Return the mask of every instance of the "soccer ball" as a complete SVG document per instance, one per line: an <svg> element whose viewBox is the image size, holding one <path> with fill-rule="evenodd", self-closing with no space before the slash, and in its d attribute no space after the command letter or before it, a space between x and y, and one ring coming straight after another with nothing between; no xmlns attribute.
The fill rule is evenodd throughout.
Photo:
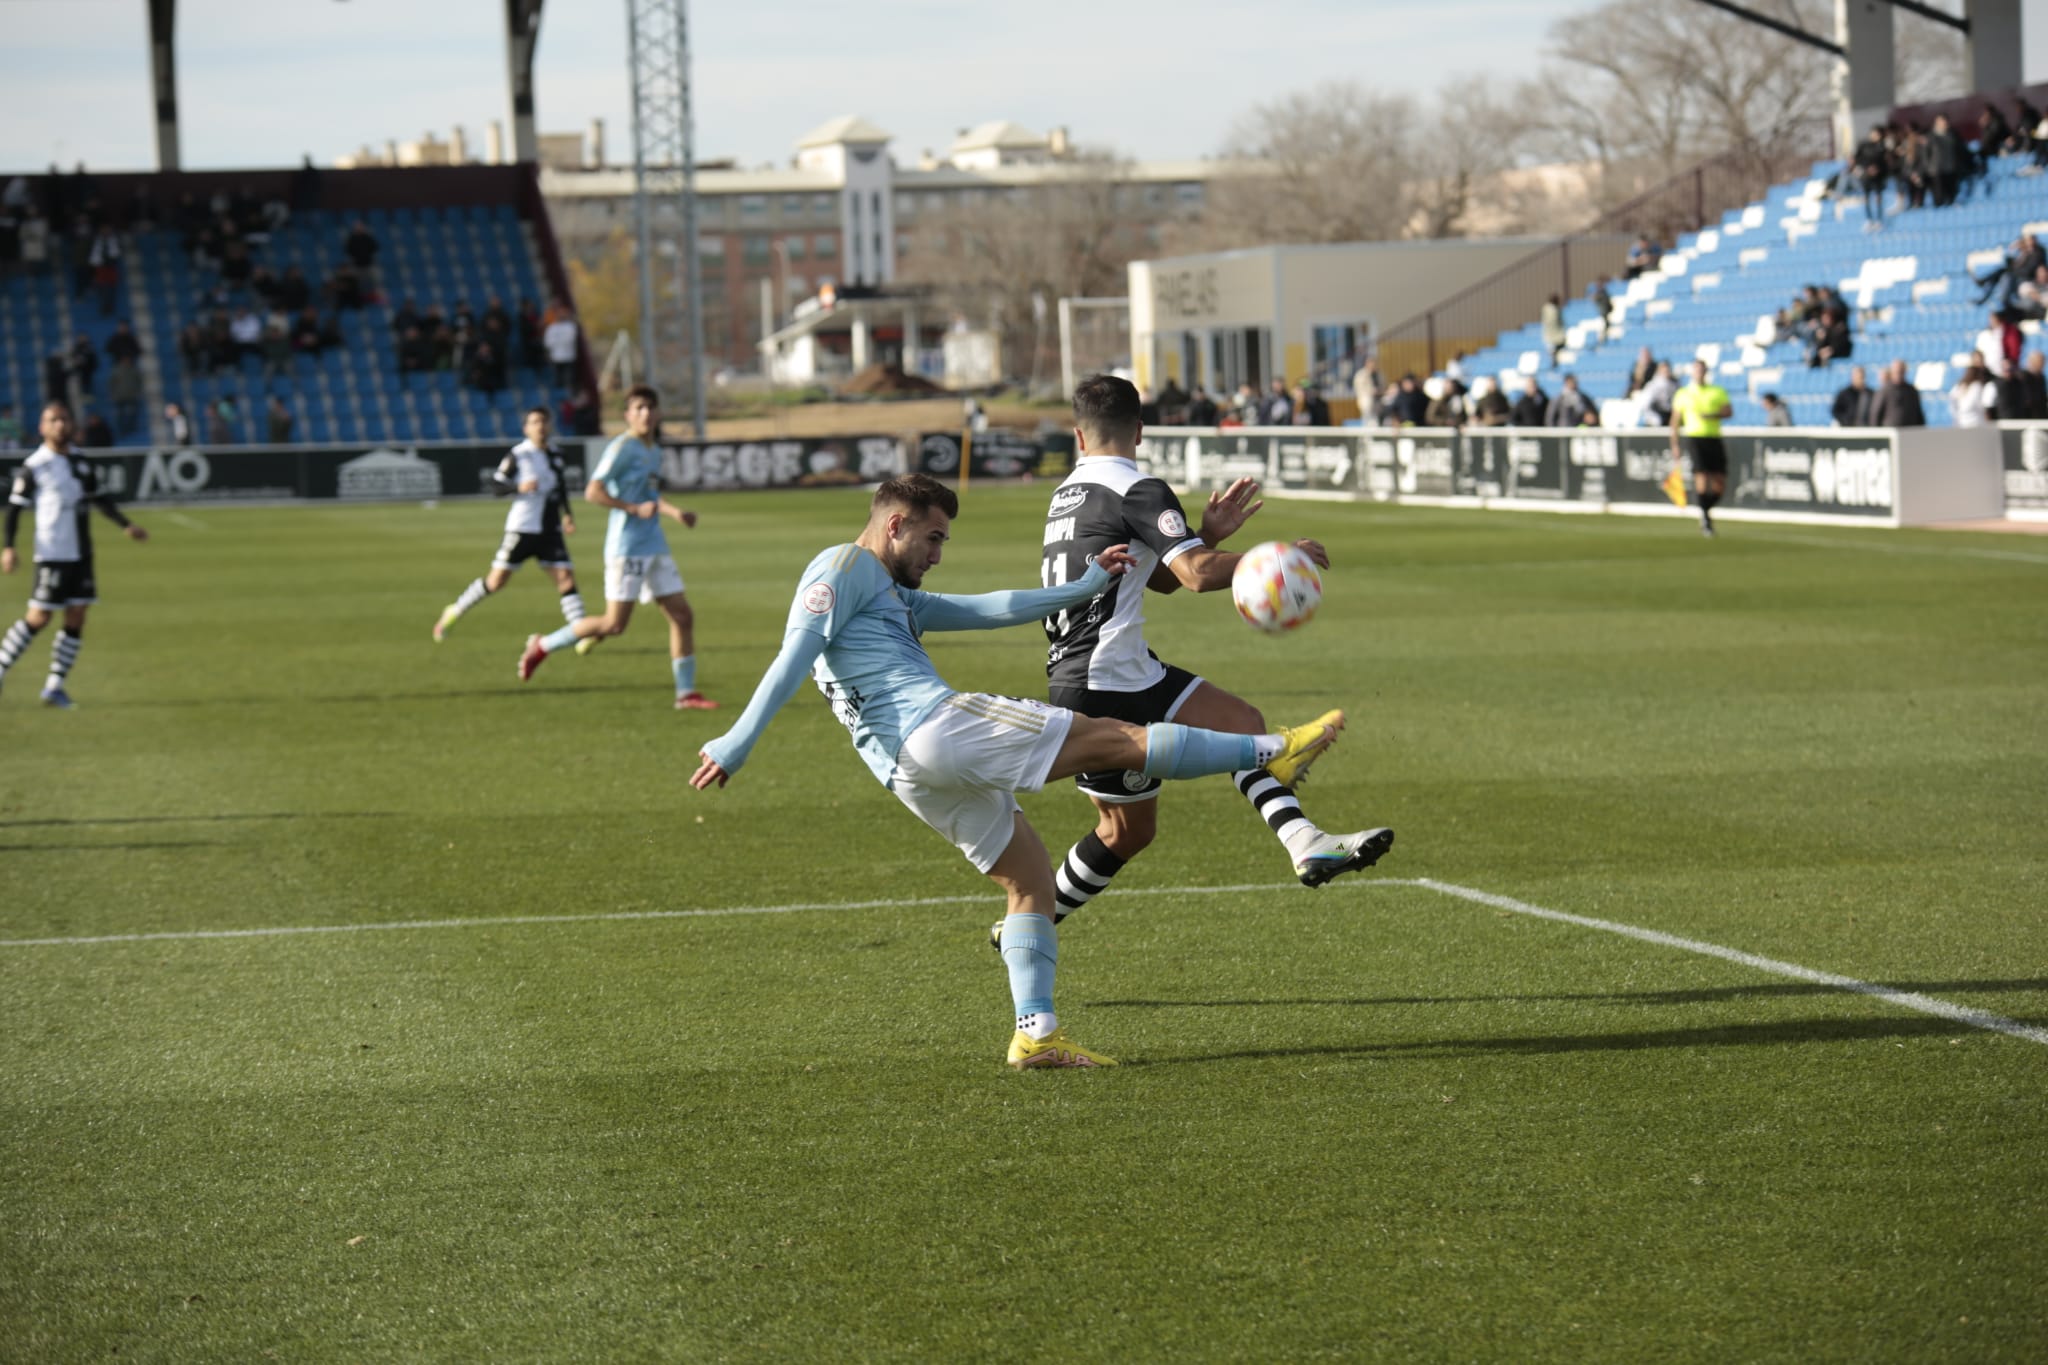
<svg viewBox="0 0 2048 1365"><path fill-rule="evenodd" d="M1290 543L1265 541L1244 553L1233 574L1232 593L1237 610L1247 623L1259 630L1273 634L1294 630L1313 618L1322 598L1322 583L1318 567L1305 551Z"/></svg>

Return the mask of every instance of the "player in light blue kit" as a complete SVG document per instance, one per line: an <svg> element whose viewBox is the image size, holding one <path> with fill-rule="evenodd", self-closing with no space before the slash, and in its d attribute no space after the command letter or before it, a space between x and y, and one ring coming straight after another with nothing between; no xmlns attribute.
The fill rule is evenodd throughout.
<svg viewBox="0 0 2048 1365"><path fill-rule="evenodd" d="M1333 743L1344 720L1340 711L1277 734L1233 735L1165 723L1143 726L1077 714L1039 701L955 691L941 679L919 639L926 631L987 629L1031 622L1098 597L1133 561L1127 546L1105 547L1075 582L1046 588L956 597L919 590L926 572L938 564L959 504L953 492L925 474L911 474L884 483L874 495L867 526L856 541L823 551L806 569L791 607L782 648L731 731L703 746L692 787L723 786L742 766L773 716L811 673L877 779L1007 892L1008 914L1000 941L1016 1009L1016 1029L1007 1056L1013 1068L1113 1066L1114 1061L1070 1042L1052 1007L1058 937L1052 923L1056 893L1049 856L1013 796L1079 772L1118 765L1163 778L1193 778L1262 765L1291 784Z"/></svg>
<svg viewBox="0 0 2048 1365"><path fill-rule="evenodd" d="M605 614L584 617L547 636L530 635L518 665L518 678L526 681L549 654L583 640L620 635L626 630L636 601L656 603L669 619L676 709L713 709L718 705L696 689L692 610L659 521L665 515L685 527L695 527L697 515L660 498L659 399L655 389L642 385L628 391L625 412L628 434L611 441L585 489L585 501L611 509L605 546Z"/></svg>

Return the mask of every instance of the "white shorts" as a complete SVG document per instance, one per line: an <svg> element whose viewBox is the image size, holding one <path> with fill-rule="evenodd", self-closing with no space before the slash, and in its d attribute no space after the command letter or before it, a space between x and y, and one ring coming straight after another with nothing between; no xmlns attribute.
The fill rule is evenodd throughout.
<svg viewBox="0 0 2048 1365"><path fill-rule="evenodd" d="M684 593L684 582L672 557L664 555L607 558L605 562L605 600L610 601L637 601L650 604L661 598Z"/></svg>
<svg viewBox="0 0 2048 1365"><path fill-rule="evenodd" d="M977 870L987 873L1013 837L1018 806L1012 793L1041 790L1069 731L1074 713L1037 701L976 692L952 695L907 737L898 753L890 788L914 814L960 849Z"/></svg>

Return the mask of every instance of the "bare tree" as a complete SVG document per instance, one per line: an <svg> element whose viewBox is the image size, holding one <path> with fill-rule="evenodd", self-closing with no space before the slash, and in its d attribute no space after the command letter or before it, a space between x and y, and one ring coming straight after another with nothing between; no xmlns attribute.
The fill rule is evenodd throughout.
<svg viewBox="0 0 2048 1365"><path fill-rule="evenodd" d="M917 224L899 271L903 283L930 287L938 304L1000 333L1006 369L1015 376L1047 373L1057 362L1057 337L1049 321L1059 296L1120 294L1125 292L1127 263L1157 247L1142 227L1132 225L1130 196L1148 194L1148 187L1130 180L1127 165L1105 154L1092 153L1075 158L1038 182L989 190L981 200L926 217Z"/></svg>

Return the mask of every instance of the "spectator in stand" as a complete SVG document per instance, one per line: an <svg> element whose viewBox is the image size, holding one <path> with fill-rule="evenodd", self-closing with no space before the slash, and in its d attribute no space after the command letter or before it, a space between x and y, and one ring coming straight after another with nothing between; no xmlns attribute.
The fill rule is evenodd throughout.
<svg viewBox="0 0 2048 1365"><path fill-rule="evenodd" d="M479 322L479 335L481 341L489 343L498 356L509 359L511 355L512 329L512 319L498 296L492 296Z"/></svg>
<svg viewBox="0 0 2048 1365"><path fill-rule="evenodd" d="M1765 413L1765 424L1769 427L1786 428L1795 425L1791 412L1780 396L1774 392L1766 392L1761 395L1761 403Z"/></svg>
<svg viewBox="0 0 2048 1365"><path fill-rule="evenodd" d="M1841 315L1830 309L1823 311L1816 323L1810 328L1806 363L1809 368L1823 368L1833 360L1846 358L1853 353L1853 344L1848 325Z"/></svg>
<svg viewBox="0 0 2048 1365"><path fill-rule="evenodd" d="M517 363L524 369L539 370L546 360L543 342L544 324L537 306L531 298L522 299L515 321L517 350Z"/></svg>
<svg viewBox="0 0 2048 1365"><path fill-rule="evenodd" d="M1626 279L1632 280L1655 267L1658 259L1657 248L1650 238L1640 234L1631 245L1626 254L1623 273Z"/></svg>
<svg viewBox="0 0 2048 1365"><path fill-rule="evenodd" d="M414 299L408 295L393 313L391 325L394 336L402 338L409 328L425 327L425 317L418 309Z"/></svg>
<svg viewBox="0 0 2048 1365"><path fill-rule="evenodd" d="M553 368L553 383L556 388L566 389L573 383L580 340L580 328L573 315L564 310L544 330L544 343L548 359Z"/></svg>
<svg viewBox="0 0 2048 1365"><path fill-rule="evenodd" d="M358 310L364 305L365 295L361 275L352 264L343 263L330 274L324 288L330 307L338 310Z"/></svg>
<svg viewBox="0 0 2048 1365"><path fill-rule="evenodd" d="M1186 420L1189 426L1211 427L1217 424L1219 414L1217 404L1207 393L1204 387L1197 385L1192 392L1188 406Z"/></svg>
<svg viewBox="0 0 2048 1365"><path fill-rule="evenodd" d="M111 226L102 224L96 231L87 250L87 261L98 300L101 318L115 315L121 276L122 242Z"/></svg>
<svg viewBox="0 0 2048 1365"><path fill-rule="evenodd" d="M208 444L219 445L232 444L236 438L235 431L239 416L236 406L230 397L223 395L209 409Z"/></svg>
<svg viewBox="0 0 2048 1365"><path fill-rule="evenodd" d="M603 432L599 405L595 396L586 388L577 390L573 397L564 399L560 427L564 434L595 437Z"/></svg>
<svg viewBox="0 0 2048 1365"><path fill-rule="evenodd" d="M1980 354L1973 357L1948 394L1953 423L1956 428L1975 428L1983 426L1991 419L1997 388Z"/></svg>
<svg viewBox="0 0 2048 1365"><path fill-rule="evenodd" d="M1885 383L1872 407L1870 425L1889 427L1921 427L1926 425L1923 405L1918 392L1908 381L1906 362L1902 359L1894 359L1885 370Z"/></svg>
<svg viewBox="0 0 2048 1365"><path fill-rule="evenodd" d="M87 406L80 431L79 446L89 449L110 449L116 444L115 434L104 416Z"/></svg>
<svg viewBox="0 0 2048 1365"><path fill-rule="evenodd" d="M1184 423L1184 410L1189 396L1170 375L1157 398L1162 423L1166 425L1180 425Z"/></svg>
<svg viewBox="0 0 2048 1365"><path fill-rule="evenodd" d="M2039 319L2048 314L2048 265L2036 269L2032 277L2021 283L2015 292L2010 310L2021 319Z"/></svg>
<svg viewBox="0 0 2048 1365"><path fill-rule="evenodd" d="M181 448L191 445L193 438L193 429L191 421L180 404L174 401L165 404L164 419L167 438L172 446Z"/></svg>
<svg viewBox="0 0 2048 1365"><path fill-rule="evenodd" d="M1319 392L1307 385L1298 385L1292 391L1295 410L1293 420L1295 425L1315 427L1327 427L1331 425L1328 405Z"/></svg>
<svg viewBox="0 0 2048 1365"><path fill-rule="evenodd" d="M2034 278L2040 267L2048 262L2048 256L2032 233L2022 232L2006 250L2000 264L1987 276L1974 280L1982 289L1975 302L1981 305L1989 302L2002 286L2006 303L2012 300L2020 283Z"/></svg>
<svg viewBox="0 0 2048 1365"><path fill-rule="evenodd" d="M1881 230L1884 219L1884 193L1891 174L1892 152L1887 140L1887 129L1880 125L1871 128L1863 142L1856 148L1851 164L1855 183L1862 192L1866 221L1864 231Z"/></svg>
<svg viewBox="0 0 2048 1365"><path fill-rule="evenodd" d="M21 449L24 443L25 431L19 419L16 406L12 403L0 404L0 451L15 451Z"/></svg>
<svg viewBox="0 0 2048 1365"><path fill-rule="evenodd" d="M1874 424L1872 418L1876 395L1868 386L1865 367L1858 365L1851 368L1849 383L1835 394L1830 413L1834 425L1842 427L1866 427Z"/></svg>
<svg viewBox="0 0 2048 1365"><path fill-rule="evenodd" d="M1463 387L1457 381L1446 375L1434 375L1424 381L1423 391L1428 401L1424 414L1423 425L1434 428L1460 428L1465 424L1466 416Z"/></svg>
<svg viewBox="0 0 2048 1365"><path fill-rule="evenodd" d="M496 349L488 342L481 342L476 347L465 377L467 385L493 397L506 386L506 369Z"/></svg>
<svg viewBox="0 0 2048 1365"><path fill-rule="evenodd" d="M1470 406L1471 419L1475 425L1486 427L1496 427L1508 425L1512 417L1512 410L1504 395L1500 392L1497 380L1489 376L1478 376L1474 382Z"/></svg>
<svg viewBox="0 0 2048 1365"><path fill-rule="evenodd" d="M114 428L117 435L125 437L136 429L140 422L144 389L143 377L135 358L129 356L116 360L112 365L109 376L108 397L114 408Z"/></svg>
<svg viewBox="0 0 2048 1365"><path fill-rule="evenodd" d="M266 378L284 377L290 374L292 366L293 346L288 323L282 315L273 315L263 326L261 348Z"/></svg>
<svg viewBox="0 0 2048 1365"><path fill-rule="evenodd" d="M2012 314L2006 310L1996 310L1989 314L1986 329L1977 336L1974 347L1993 379L2002 381L2014 371L2024 344L2024 337L2016 325Z"/></svg>
<svg viewBox="0 0 2048 1365"><path fill-rule="evenodd" d="M210 373L212 367L211 354L204 331L198 323L192 323L183 328L179 335L178 346L181 363L187 374L196 375Z"/></svg>
<svg viewBox="0 0 2048 1365"><path fill-rule="evenodd" d="M1267 426L1285 426L1293 424L1294 404L1284 378L1275 377L1271 382L1268 393L1261 407L1260 424Z"/></svg>
<svg viewBox="0 0 2048 1365"><path fill-rule="evenodd" d="M312 287L299 266L290 266L279 281L275 294L274 303L277 310L287 314L294 314L309 306L312 301Z"/></svg>
<svg viewBox="0 0 2048 1365"><path fill-rule="evenodd" d="M1141 392L1139 414L1141 423L1154 426L1162 425L1160 408L1155 390L1147 389Z"/></svg>
<svg viewBox="0 0 2048 1365"><path fill-rule="evenodd" d="M125 358L139 363L143 349L127 321L123 320L116 323L114 330L104 345L105 352L111 362L117 362Z"/></svg>
<svg viewBox="0 0 2048 1365"><path fill-rule="evenodd" d="M1929 195L1935 207L1947 207L1955 202L1965 152L1946 115L1936 114L1926 141L1926 171Z"/></svg>
<svg viewBox="0 0 2048 1365"><path fill-rule="evenodd" d="M70 404L70 370L66 353L58 350L45 358L43 366L44 395L46 403L57 403Z"/></svg>
<svg viewBox="0 0 2048 1365"><path fill-rule="evenodd" d="M1534 374L1524 376L1522 392L1513 405L1511 412L1511 425L1518 427L1541 427L1546 425L1551 401Z"/></svg>
<svg viewBox="0 0 2048 1365"><path fill-rule="evenodd" d="M343 253L353 270L364 293L374 296L380 293L380 279L376 263L380 248L380 242L371 232L366 221L359 218L351 227L343 242Z"/></svg>
<svg viewBox="0 0 2048 1365"><path fill-rule="evenodd" d="M313 307L309 306L302 310L292 324L291 333L292 346L295 352L317 356L328 347L340 345L339 333L332 321L324 321Z"/></svg>
<svg viewBox="0 0 2048 1365"><path fill-rule="evenodd" d="M244 305L237 309L229 324L229 336L233 346L235 359L237 366L245 359L258 358L262 355L263 327L262 319L248 306Z"/></svg>
<svg viewBox="0 0 2048 1365"><path fill-rule="evenodd" d="M435 368L434 344L423 334L418 326L408 327L401 339L398 349L398 365L401 387L407 387L411 375L429 372Z"/></svg>
<svg viewBox="0 0 2048 1365"><path fill-rule="evenodd" d="M94 392L99 359L98 351L86 334L80 333L76 338L70 353L69 364L70 372L77 383L82 398L90 398Z"/></svg>
<svg viewBox="0 0 2048 1365"><path fill-rule="evenodd" d="M1895 208L1899 211L1921 207L1927 196L1929 177L1927 137L1910 123L1901 128L1894 144L1894 168L1898 197Z"/></svg>
<svg viewBox="0 0 2048 1365"><path fill-rule="evenodd" d="M1998 412L2000 420L2048 420L2048 379L2044 379L2044 368L2048 368L2048 356L2038 350L2028 353L2018 374L2007 383L1999 386Z"/></svg>
<svg viewBox="0 0 2048 1365"><path fill-rule="evenodd" d="M249 291L255 275L255 261L246 242L238 237L226 241L222 249L219 270L220 281L232 298L241 299Z"/></svg>
<svg viewBox="0 0 2048 1365"><path fill-rule="evenodd" d="M1600 339L1603 343L1608 339L1610 328L1610 317L1613 307L1613 299L1608 288L1609 280L1607 276L1601 275L1596 279L1589 296L1595 315L1600 327Z"/></svg>
<svg viewBox="0 0 2048 1365"><path fill-rule="evenodd" d="M1628 396L1634 397L1659 371L1659 363L1655 358L1649 346L1642 346L1632 368L1628 383Z"/></svg>
<svg viewBox="0 0 2048 1365"><path fill-rule="evenodd" d="M1544 422L1545 426L1572 428L1598 426L1598 415L1594 403L1581 392L1575 375L1567 374L1562 378L1560 394L1550 403Z"/></svg>
<svg viewBox="0 0 2048 1365"><path fill-rule="evenodd" d="M1412 372L1402 376L1389 402L1389 412L1393 424L1405 426L1421 426L1426 419L1429 400Z"/></svg>
<svg viewBox="0 0 2048 1365"><path fill-rule="evenodd" d="M1559 357L1566 344L1567 332L1562 315L1561 298L1556 294L1551 294L1540 310L1540 328L1544 345L1549 355L1549 362L1554 368L1559 362Z"/></svg>
<svg viewBox="0 0 2048 1365"><path fill-rule="evenodd" d="M33 207L29 207L20 223L20 259L23 270L31 276L39 276L47 272L50 249L50 232L48 220Z"/></svg>
<svg viewBox="0 0 2048 1365"><path fill-rule="evenodd" d="M293 415L280 396L273 395L268 399L267 412L267 442L272 445L282 445L291 443L294 420Z"/></svg>
<svg viewBox="0 0 2048 1365"><path fill-rule="evenodd" d="M1375 425L1377 418L1377 409L1383 384L1376 360L1368 357L1356 369L1352 377L1352 389L1362 423L1367 426Z"/></svg>
<svg viewBox="0 0 2048 1365"><path fill-rule="evenodd" d="M1662 428L1668 425L1673 403L1678 387L1670 365L1665 362L1658 362L1650 379L1635 395L1641 405L1643 425Z"/></svg>
<svg viewBox="0 0 2048 1365"><path fill-rule="evenodd" d="M1994 102L1987 101L1980 119L1978 144L1981 157L1987 160L1991 157L2005 153L2009 148L2013 133L2013 129L2003 113Z"/></svg>

